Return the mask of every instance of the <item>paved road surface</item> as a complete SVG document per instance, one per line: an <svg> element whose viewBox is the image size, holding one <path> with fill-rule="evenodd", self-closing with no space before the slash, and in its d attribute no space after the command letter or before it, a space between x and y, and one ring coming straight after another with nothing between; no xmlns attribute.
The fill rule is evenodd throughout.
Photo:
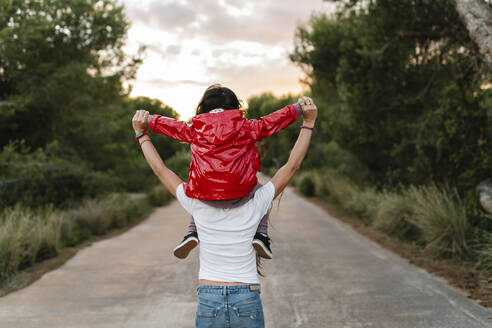
<svg viewBox="0 0 492 328"><path fill-rule="evenodd" d="M287 190L278 209L273 209L272 222L273 248L275 259L265 264L264 270L267 275L261 284L267 327L315 327L352 328L365 327L386 328L465 328L492 327L492 311L484 309L444 283L375 244L326 214L323 210L295 195L292 190ZM196 297L198 251L194 251L189 259L181 261L171 256L171 250L184 234L188 217L176 201L169 206L158 209L144 222L124 234L114 238L98 242L80 252L60 268L47 274L27 288L0 298L0 328L44 327L51 328L113 328L193 327Z"/></svg>

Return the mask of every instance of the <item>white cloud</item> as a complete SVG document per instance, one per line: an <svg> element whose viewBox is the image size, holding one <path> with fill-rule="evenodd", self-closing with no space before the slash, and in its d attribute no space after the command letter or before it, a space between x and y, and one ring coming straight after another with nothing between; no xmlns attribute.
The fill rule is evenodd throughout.
<svg viewBox="0 0 492 328"><path fill-rule="evenodd" d="M168 46L166 50L166 53L173 55L178 55L181 51L181 46L179 45L173 44L169 46Z"/></svg>
<svg viewBox="0 0 492 328"><path fill-rule="evenodd" d="M241 40L257 42L264 44L276 44L291 40L297 24L308 19L314 10L320 10L329 6L321 0L306 0L302 1L294 0L277 1L273 0L233 1L201 0L189 1L151 0L136 2L129 0L125 0L127 7L126 12L132 22L164 29L169 32L176 33L186 39L198 37L203 37L216 42L222 42L232 40Z"/></svg>
<svg viewBox="0 0 492 328"><path fill-rule="evenodd" d="M129 31L127 47L129 51L143 45L147 45L147 54L134 82L132 95L144 95L158 98L176 109L185 119L193 115L194 109L207 86L213 83L223 83L235 91L244 101L253 94L269 91L279 94L300 92L303 88L299 81L302 76L301 70L288 60L288 53L292 51L294 33L298 24L307 21L314 10L326 9L327 5L321 0L286 0L282 1L268 0L252 0L248 1L230 0L121 0L126 6L126 12L132 25Z"/></svg>
<svg viewBox="0 0 492 328"><path fill-rule="evenodd" d="M191 6L182 4L178 1L142 1L137 4L132 6L127 6L126 12L129 18L134 22L159 28L170 29L182 28L187 26L195 21L197 17L195 10ZM147 2L147 7L142 7L146 4Z"/></svg>

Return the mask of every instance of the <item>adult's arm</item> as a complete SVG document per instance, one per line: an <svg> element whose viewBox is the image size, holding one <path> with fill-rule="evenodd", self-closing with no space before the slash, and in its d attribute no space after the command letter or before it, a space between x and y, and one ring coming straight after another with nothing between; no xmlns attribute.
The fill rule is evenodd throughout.
<svg viewBox="0 0 492 328"><path fill-rule="evenodd" d="M194 130L189 125L182 121L155 114L147 118L148 125L152 131L161 134L163 134L174 139L190 143L192 142L194 134Z"/></svg>
<svg viewBox="0 0 492 328"><path fill-rule="evenodd" d="M286 127L296 121L301 114L301 106L298 102L297 104L287 106L283 108L264 116L257 120L249 120L250 130L252 135L255 140L259 140L270 136L278 132Z"/></svg>
<svg viewBox="0 0 492 328"><path fill-rule="evenodd" d="M291 180L296 172L300 167L308 149L312 134L312 130L303 128L300 130L298 138L291 152L287 163L278 170L271 180L275 188L275 194L274 198L278 196L285 188ZM314 128L315 121L317 116L317 108L314 104L311 99L307 97L304 97L299 100L302 106L302 112L304 120L304 126L311 128Z"/></svg>
<svg viewBox="0 0 492 328"><path fill-rule="evenodd" d="M149 135L145 135L139 138L139 142L145 158L155 174L172 195L176 197L176 189L183 181L171 170L165 165L162 159L153 145ZM145 110L137 110L132 120L133 127L136 134L145 130L146 126L147 126L148 114Z"/></svg>

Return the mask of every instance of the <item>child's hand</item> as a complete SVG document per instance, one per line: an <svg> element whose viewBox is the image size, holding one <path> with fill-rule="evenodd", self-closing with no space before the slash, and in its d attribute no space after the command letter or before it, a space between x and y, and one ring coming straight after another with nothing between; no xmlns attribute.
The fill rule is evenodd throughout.
<svg viewBox="0 0 492 328"><path fill-rule="evenodd" d="M301 106L304 123L305 126L313 127L316 119L318 110L311 98L307 97L303 97L298 99L298 102Z"/></svg>

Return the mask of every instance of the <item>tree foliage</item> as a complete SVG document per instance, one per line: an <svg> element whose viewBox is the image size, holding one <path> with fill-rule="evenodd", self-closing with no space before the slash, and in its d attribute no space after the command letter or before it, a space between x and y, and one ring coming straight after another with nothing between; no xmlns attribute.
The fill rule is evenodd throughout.
<svg viewBox="0 0 492 328"><path fill-rule="evenodd" d="M128 55L123 50L124 39L129 25L124 15L123 7L113 0L0 0L0 150L4 148L0 158L0 186L17 191L11 193L12 199L26 199L26 203L36 204L50 202L61 205L72 199L116 189L139 190L155 181L136 144L131 126L131 117L136 109L147 109L154 113L177 117L174 111L157 100L142 97L135 99L128 98L129 88L124 87L135 75L141 61L142 49L134 55ZM156 145L165 157L170 157L183 146L161 137L156 139ZM1 205L10 205L12 201L6 201Z"/></svg>
<svg viewBox="0 0 492 328"><path fill-rule="evenodd" d="M326 132L326 138L335 140L341 147L348 150L369 168L377 183L381 185L444 183L457 186L461 193L473 197L474 187L490 173L489 169L492 162L491 143L491 102L490 73L482 61L477 46L472 42L451 1L445 0L399 0L355 1L336 1L344 4L335 15L320 14L313 16L309 23L297 29L295 49L291 56L292 60L304 67L311 81L313 96L327 106L321 119L329 121L330 130Z"/></svg>
<svg viewBox="0 0 492 328"><path fill-rule="evenodd" d="M108 0L32 1L8 0L3 2L0 14L0 92L1 105L0 118L1 145L6 145L11 138L24 139L29 146L40 148L54 139L59 139L64 146L76 147L83 151L80 156L90 156L90 149L104 138L104 121L110 119L113 108L124 93L121 83L133 77L140 61L138 57L131 58L122 52L123 38L128 27L121 8Z"/></svg>
<svg viewBox="0 0 492 328"><path fill-rule="evenodd" d="M329 122L320 117L317 122L316 130L313 134L310 150L307 154L303 164L303 168L318 168L323 170L328 169L337 171L338 173L350 176L355 181L361 183L366 183L369 178L369 171L349 152L340 148L337 143L329 140ZM287 161L290 154L290 151L298 136L300 126L303 118L299 118L298 121L276 134L257 143L257 147L260 153L263 170L268 173L272 173ZM283 107L297 102L298 97L291 95L276 97L270 93L265 93L258 96L251 97L248 101L248 107L247 116L251 119L257 119ZM326 117L325 108L318 103L321 108L319 116Z"/></svg>

